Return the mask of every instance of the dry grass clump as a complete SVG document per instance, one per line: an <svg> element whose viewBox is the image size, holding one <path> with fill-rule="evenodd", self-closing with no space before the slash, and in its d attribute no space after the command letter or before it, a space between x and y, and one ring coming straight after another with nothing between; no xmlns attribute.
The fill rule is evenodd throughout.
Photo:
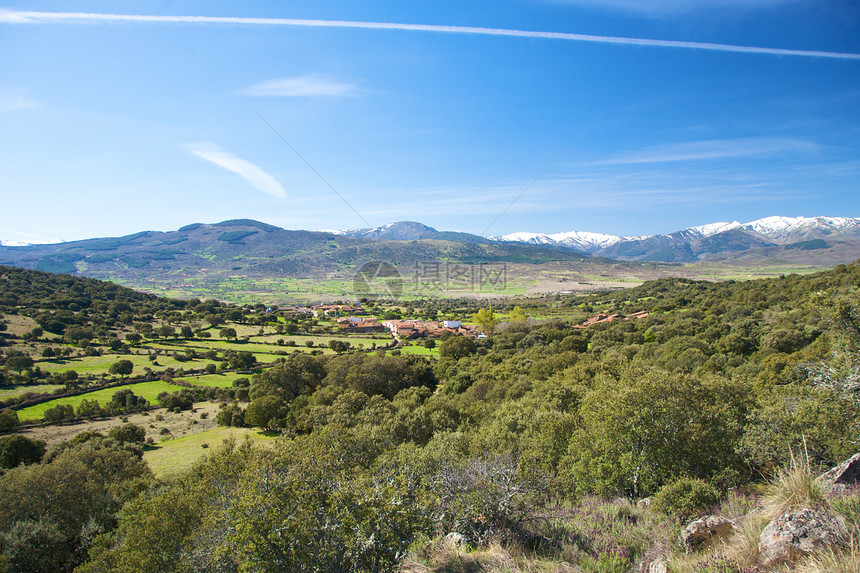
<svg viewBox="0 0 860 573"><path fill-rule="evenodd" d="M860 572L860 530L855 529L850 542L843 548L830 548L828 551L819 553L812 556L798 568L798 573L855 573Z"/></svg>
<svg viewBox="0 0 860 573"><path fill-rule="evenodd" d="M726 518L737 522L741 520L750 513L759 508L759 497L747 491L741 490L730 490L727 495L725 500L721 503L718 510L719 514Z"/></svg>
<svg viewBox="0 0 860 573"><path fill-rule="evenodd" d="M705 554L695 554L674 556L668 563L668 571L671 573L747 573L754 570L741 565L733 559L716 550Z"/></svg>
<svg viewBox="0 0 860 573"><path fill-rule="evenodd" d="M742 567L751 567L758 561L759 555L759 541L761 533L770 520L770 519L760 512L756 512L749 515L738 524L738 529L734 536L728 541L728 545L724 548L725 554L736 562Z"/></svg>
<svg viewBox="0 0 860 573"><path fill-rule="evenodd" d="M790 511L816 507L823 499L824 494L816 479L816 475L810 467L807 454L798 458L792 451L790 467L779 470L772 482L765 487L765 515L772 518Z"/></svg>
<svg viewBox="0 0 860 573"><path fill-rule="evenodd" d="M418 551L424 555L419 555L414 552L404 561L400 573L451 573L455 572L478 573L571 573L579 571L569 564L525 554L517 544L503 546L500 542L493 542L484 548L472 549L458 545L443 537L434 541L425 542L423 549Z"/></svg>
<svg viewBox="0 0 860 573"><path fill-rule="evenodd" d="M443 537L420 540L413 544L409 555L402 566L402 571L408 573L487 572L558 573L628 573L648 555L662 553L677 535L673 526L663 518L622 499L609 500L587 497L574 504L562 506L535 516L527 523L528 527L520 541L498 541L472 546L459 545Z"/></svg>

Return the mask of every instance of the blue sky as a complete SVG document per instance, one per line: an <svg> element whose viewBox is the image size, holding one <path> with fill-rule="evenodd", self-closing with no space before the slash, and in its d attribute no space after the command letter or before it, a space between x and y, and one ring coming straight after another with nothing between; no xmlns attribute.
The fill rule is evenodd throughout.
<svg viewBox="0 0 860 573"><path fill-rule="evenodd" d="M33 2L0 4L0 241L67 240L176 228L189 223L249 217L292 229L356 228L413 219L440 229L495 235L517 231L557 232L575 230L629 235L668 232L716 221L748 221L771 215L860 216L860 5L844 0L560 0L299 2Z"/></svg>

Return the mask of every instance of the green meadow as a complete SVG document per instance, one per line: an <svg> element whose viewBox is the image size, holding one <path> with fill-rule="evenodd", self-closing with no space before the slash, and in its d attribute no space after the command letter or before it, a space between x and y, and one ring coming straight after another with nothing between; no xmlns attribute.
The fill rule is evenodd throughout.
<svg viewBox="0 0 860 573"><path fill-rule="evenodd" d="M215 448L221 445L225 440L232 439L239 441L248 439L255 443L262 443L274 440L274 437L257 430L249 428L217 427L200 433L160 442L157 446L149 446L144 453L144 459L157 477L163 479L167 479L184 474L199 460L205 456L209 448Z"/></svg>
<svg viewBox="0 0 860 573"><path fill-rule="evenodd" d="M83 394L60 398L18 410L18 416L20 420L41 420L46 410L52 407L63 404L70 404L76 409L84 399L91 400L97 400L102 405L109 402L114 394L121 389L130 389L136 395L144 398L152 404L156 403L158 394L162 392L173 392L181 390L180 386L170 384L160 380L147 382L133 383L115 387L103 389Z"/></svg>
<svg viewBox="0 0 860 573"><path fill-rule="evenodd" d="M50 394L57 390L65 388L65 385L49 384L41 384L39 385L11 386L4 385L0 387L0 400L14 399L25 396L27 394Z"/></svg>

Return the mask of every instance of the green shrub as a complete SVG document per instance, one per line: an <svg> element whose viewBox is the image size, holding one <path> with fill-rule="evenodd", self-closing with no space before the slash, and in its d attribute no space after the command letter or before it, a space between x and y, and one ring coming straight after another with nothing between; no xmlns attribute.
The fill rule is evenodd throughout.
<svg viewBox="0 0 860 573"><path fill-rule="evenodd" d="M130 443L143 444L146 436L146 431L140 427L130 423L127 423L120 426L112 428L108 431L108 436L122 443Z"/></svg>
<svg viewBox="0 0 860 573"><path fill-rule="evenodd" d="M676 516L683 520L688 521L705 513L708 509L719 501L719 493L707 482L700 479L683 477L666 485L655 495L652 507L655 511L659 511L671 516Z"/></svg>

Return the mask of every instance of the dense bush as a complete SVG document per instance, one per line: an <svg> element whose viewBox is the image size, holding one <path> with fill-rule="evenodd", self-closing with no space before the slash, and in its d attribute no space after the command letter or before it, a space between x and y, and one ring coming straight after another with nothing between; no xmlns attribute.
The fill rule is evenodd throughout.
<svg viewBox="0 0 860 573"><path fill-rule="evenodd" d="M704 480L693 478L679 478L663 487L654 497L652 506L653 510L665 513L669 516L684 521L688 521L708 512L709 509L716 505L719 500L719 494L713 486Z"/></svg>

